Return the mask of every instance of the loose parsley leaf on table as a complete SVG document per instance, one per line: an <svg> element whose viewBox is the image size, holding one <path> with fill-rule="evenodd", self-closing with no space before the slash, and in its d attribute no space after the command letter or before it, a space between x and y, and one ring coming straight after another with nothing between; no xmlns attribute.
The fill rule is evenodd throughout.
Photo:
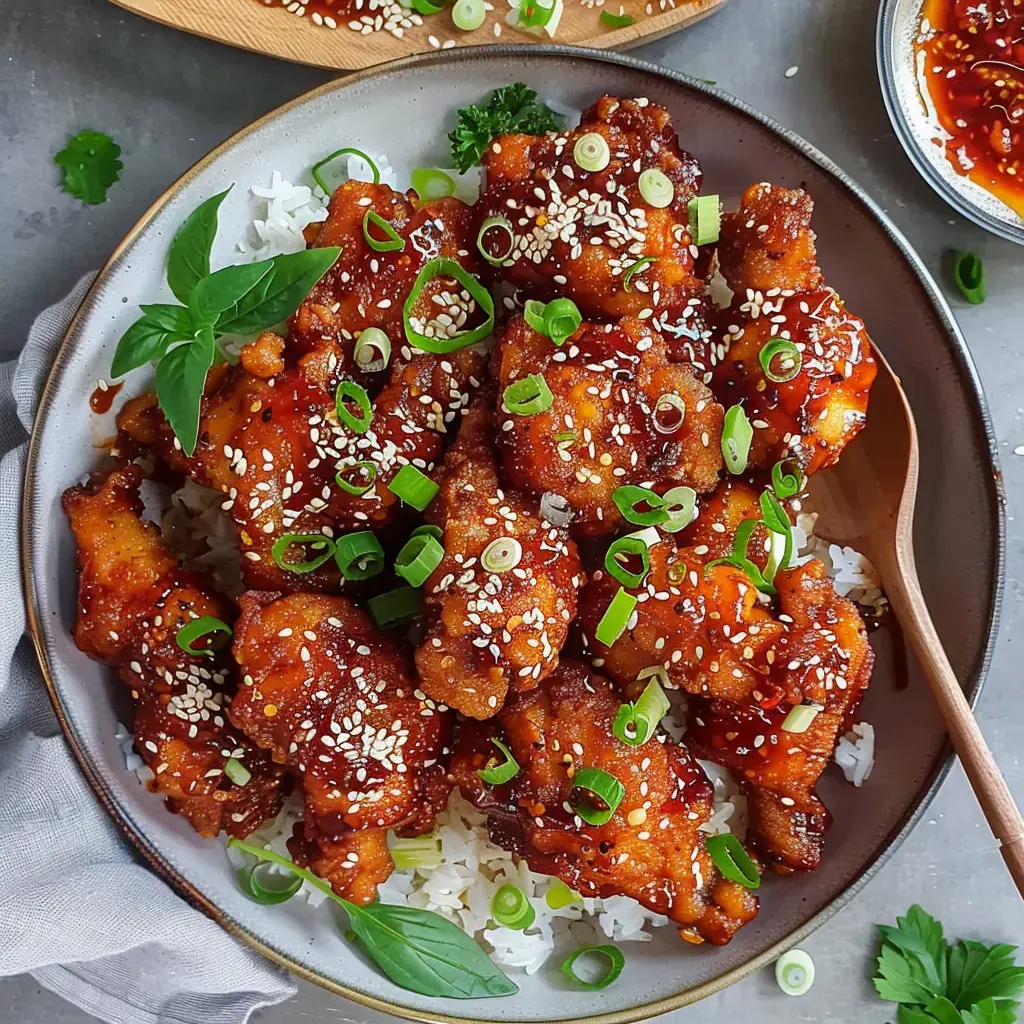
<svg viewBox="0 0 1024 1024"><path fill-rule="evenodd" d="M62 186L64 191L90 205L100 204L106 200L106 190L119 179L123 165L120 159L121 149L108 135L88 130L83 130L70 137L66 147L55 156L54 160L63 170Z"/></svg>
<svg viewBox="0 0 1024 1024"><path fill-rule="evenodd" d="M464 173L472 167L481 163L484 152L493 138L508 133L542 134L558 130L559 125L555 115L546 105L536 103L536 93L521 82L501 87L493 92L485 105L474 105L458 110L459 124L449 135L453 161L460 173Z"/></svg>
<svg viewBox="0 0 1024 1024"><path fill-rule="evenodd" d="M944 937L942 926L919 906L913 905L904 918L898 918L896 927L878 926L884 938L873 983L881 998L899 1003L898 1024L1015 1024L1019 1004L1012 999L1024 990L1024 967L1016 966L1013 957L1016 947L1003 944L988 946L978 941L960 940L951 946Z"/></svg>

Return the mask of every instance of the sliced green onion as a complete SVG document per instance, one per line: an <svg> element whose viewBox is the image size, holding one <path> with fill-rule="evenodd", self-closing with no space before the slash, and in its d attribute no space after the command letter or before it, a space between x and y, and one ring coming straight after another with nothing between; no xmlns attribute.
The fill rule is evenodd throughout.
<svg viewBox="0 0 1024 1024"><path fill-rule="evenodd" d="M524 303L523 317L527 324L535 331L542 334L545 332L544 313L546 304L537 300L529 299Z"/></svg>
<svg viewBox="0 0 1024 1024"><path fill-rule="evenodd" d="M456 183L451 176L440 170L420 167L413 170L410 176L411 186L422 202L437 200L453 195L456 190Z"/></svg>
<svg viewBox="0 0 1024 1024"><path fill-rule="evenodd" d="M224 632L230 638L233 634L232 628L221 619L211 616L202 616L190 621L177 632L176 637L177 646L189 654L195 656L215 657L215 650L209 647L196 649L193 645L195 641L205 636Z"/></svg>
<svg viewBox="0 0 1024 1024"><path fill-rule="evenodd" d="M388 489L398 496L402 502L422 512L433 501L440 489L438 485L418 469L410 464L405 464L401 468L388 485Z"/></svg>
<svg viewBox="0 0 1024 1024"><path fill-rule="evenodd" d="M549 885L544 897L549 908L556 911L577 902L582 902L582 897L559 878L554 878Z"/></svg>
<svg viewBox="0 0 1024 1024"><path fill-rule="evenodd" d="M735 835L727 833L707 837L706 843L708 852L720 873L727 879L752 890L759 888L761 880L757 867Z"/></svg>
<svg viewBox="0 0 1024 1024"><path fill-rule="evenodd" d="M782 722L781 729L791 733L805 733L819 713L824 710L821 706L813 704L802 704L793 707Z"/></svg>
<svg viewBox="0 0 1024 1024"><path fill-rule="evenodd" d="M671 706L657 677L647 684L638 701L622 704L613 722L613 734L626 745L635 747L643 745L653 736L659 723ZM662 669L662 665L655 668Z"/></svg>
<svg viewBox="0 0 1024 1024"><path fill-rule="evenodd" d="M402 587L371 598L367 603L370 611L377 625L383 628L404 624L416 616L420 609L420 595L418 590L410 587Z"/></svg>
<svg viewBox="0 0 1024 1024"><path fill-rule="evenodd" d="M377 468L375 464L367 460L362 460L340 470L335 477L336 484L344 491L355 496L361 496L373 488L377 474ZM347 474L354 474L358 471L367 482L360 484L352 483Z"/></svg>
<svg viewBox="0 0 1024 1024"><path fill-rule="evenodd" d="M245 786L252 778L251 774L241 761L235 758L229 758L226 762L224 768L224 774L234 783L239 786Z"/></svg>
<svg viewBox="0 0 1024 1024"><path fill-rule="evenodd" d="M802 364L802 354L795 344L787 339L777 338L770 341L760 349L758 358L763 371L766 377L774 383L784 383L793 379L799 374Z"/></svg>
<svg viewBox="0 0 1024 1024"><path fill-rule="evenodd" d="M683 529L694 520L696 513L697 494L693 488L686 486L682 486L669 489L662 497L668 511L668 520L660 525L661 529L667 532L674 533Z"/></svg>
<svg viewBox="0 0 1024 1024"><path fill-rule="evenodd" d="M406 243L391 223L372 210L367 210L364 216L362 224L362 232L365 240L372 250L378 252L404 251ZM383 240L375 237L371 233L371 227L375 228L386 236Z"/></svg>
<svg viewBox="0 0 1024 1024"><path fill-rule="evenodd" d="M254 901L265 906L281 904L292 898L303 886L303 877L296 875L287 875L275 870L265 862L258 862L253 867L239 871L238 876L241 888Z"/></svg>
<svg viewBox="0 0 1024 1024"><path fill-rule="evenodd" d="M335 151L313 166L311 173L315 181L325 194L330 195L333 190L329 187L319 173L321 169L339 157L346 155L354 155L365 161L372 170L373 184L380 184L380 172L375 162L363 151L355 148L347 147Z"/></svg>
<svg viewBox="0 0 1024 1024"><path fill-rule="evenodd" d="M785 459L778 462L772 467L771 474L772 486L778 498L785 499L793 496L800 491L802 482L802 475L798 466L793 459ZM792 462L796 468L796 473L785 473L784 469L786 462Z"/></svg>
<svg viewBox="0 0 1024 1024"><path fill-rule="evenodd" d="M955 283L965 299L972 304L979 304L984 302L987 296L982 260L972 252L956 251L953 258L953 271Z"/></svg>
<svg viewBox="0 0 1024 1024"><path fill-rule="evenodd" d="M387 334L379 328L369 327L361 332L356 342L353 355L356 365L365 372L377 372L384 369L388 366L392 351L391 343Z"/></svg>
<svg viewBox="0 0 1024 1024"><path fill-rule="evenodd" d="M412 9L424 16L430 16L441 12L444 8L444 4L436 4L429 0L411 0Z"/></svg>
<svg viewBox="0 0 1024 1024"><path fill-rule="evenodd" d="M567 298L557 298L548 303L544 310L544 332L556 345L560 345L580 327L583 321L582 315L574 302Z"/></svg>
<svg viewBox="0 0 1024 1024"><path fill-rule="evenodd" d="M487 571L493 573L502 573L514 569L520 562L523 554L522 547L519 541L513 537L503 536L489 543L481 555L481 565Z"/></svg>
<svg viewBox="0 0 1024 1024"><path fill-rule="evenodd" d="M802 996L812 987L815 977L815 967L812 959L804 950L795 949L789 951L779 958L775 965L775 976L780 989L786 994L792 996Z"/></svg>
<svg viewBox="0 0 1024 1024"><path fill-rule="evenodd" d="M491 333L494 323L494 301L489 292L453 258L441 256L432 259L421 269L405 302L403 309L403 320L406 336L411 345L422 350L440 354L447 354L480 341ZM438 277L454 278L484 312L486 320L475 328L449 337L432 337L419 333L411 323L416 305L426 285Z"/></svg>
<svg viewBox="0 0 1024 1024"><path fill-rule="evenodd" d="M299 534L290 533L280 536L274 544L271 553L276 564L282 569L299 574L305 574L314 571L326 562L334 555L335 545L333 540L321 534ZM307 561L294 562L286 561L284 556L292 545L309 545L315 556Z"/></svg>
<svg viewBox="0 0 1024 1024"><path fill-rule="evenodd" d="M385 557L383 549L373 531L361 531L343 536L337 540L335 554L336 563L344 579L352 581L358 581L370 578L380 573L384 567Z"/></svg>
<svg viewBox="0 0 1024 1024"><path fill-rule="evenodd" d="M617 29L631 26L635 23L635 19L630 15L624 13L614 14L604 9L600 14L599 21L609 27Z"/></svg>
<svg viewBox="0 0 1024 1024"><path fill-rule="evenodd" d="M735 533L732 550L729 556L708 562L704 568L705 574L716 565L725 564L738 568L748 576L760 592L773 596L777 593L776 589L756 565L747 556L747 549L752 533L762 521L757 519L748 519L740 523ZM770 536L775 536L773 530Z"/></svg>
<svg viewBox="0 0 1024 1024"><path fill-rule="evenodd" d="M647 679L654 678L663 689L667 687L671 688L671 681L665 668L662 664L654 664L638 672L636 678L637 682Z"/></svg>
<svg viewBox="0 0 1024 1024"><path fill-rule="evenodd" d="M637 260L632 264L627 269L623 275L623 289L628 292L632 290L632 280L638 274L643 272L648 266L652 265L658 261L658 257L647 256ZM603 19L606 12L602 12L602 21ZM633 19L630 19L630 25Z"/></svg>
<svg viewBox="0 0 1024 1024"><path fill-rule="evenodd" d="M642 198L651 206L657 208L666 208L671 204L674 198L674 184L660 169L650 168L639 174L638 185Z"/></svg>
<svg viewBox="0 0 1024 1024"><path fill-rule="evenodd" d="M580 137L575 143L573 151L574 162L585 171L595 173L604 170L610 162L610 148L604 136L597 132L589 132Z"/></svg>
<svg viewBox="0 0 1024 1024"><path fill-rule="evenodd" d="M368 429L373 417L370 399L365 389L357 383L350 381L343 381L338 385L335 395L335 406L339 421L355 433L365 433ZM351 399L358 407L358 414L351 411L346 403Z"/></svg>
<svg viewBox="0 0 1024 1024"><path fill-rule="evenodd" d="M620 587L610 603L598 625L595 631L595 638L601 643L608 647L612 647L625 630L637 603L637 598Z"/></svg>
<svg viewBox="0 0 1024 1024"><path fill-rule="evenodd" d="M612 499L624 519L633 524L643 526L657 526L669 520L669 513L664 499L650 488L633 485L625 485L612 492ZM637 511L642 504L648 506L648 511Z"/></svg>
<svg viewBox="0 0 1024 1024"><path fill-rule="evenodd" d="M442 561L444 557L444 549L437 539L429 535L421 534L413 537L400 549L395 561L395 572L413 587L421 586Z"/></svg>
<svg viewBox="0 0 1024 1024"><path fill-rule="evenodd" d="M661 537L658 531L655 527L647 527L642 530L636 531L626 535L640 540L644 542L648 548L650 548L661 542Z"/></svg>
<svg viewBox="0 0 1024 1024"><path fill-rule="evenodd" d="M631 536L625 536L614 540L607 550L604 561L605 568L616 581L627 587L633 588L641 586L650 570L650 561L647 544L641 539ZM642 570L638 573L630 572L623 563L632 555L639 556Z"/></svg>
<svg viewBox="0 0 1024 1024"><path fill-rule="evenodd" d="M558 5L556 0L552 0L551 4L543 3L538 0L520 0L518 22L522 27L546 27L550 21Z"/></svg>
<svg viewBox="0 0 1024 1024"><path fill-rule="evenodd" d="M497 215L486 217L479 230L476 241L477 249L486 261L495 266L500 266L511 255L515 245L515 234L512 224L506 217ZM500 253L491 251L487 246L485 236L494 231L504 235L507 240L507 245L503 245Z"/></svg>
<svg viewBox="0 0 1024 1024"><path fill-rule="evenodd" d="M753 429L743 407L737 404L733 406L725 413L721 441L721 449L727 469L735 475L741 474L746 470L753 434Z"/></svg>
<svg viewBox="0 0 1024 1024"><path fill-rule="evenodd" d="M483 0L456 0L452 10L452 19L456 28L465 31L474 31L482 26L486 18L486 9Z"/></svg>
<svg viewBox="0 0 1024 1024"><path fill-rule="evenodd" d="M579 796L574 804L576 813L587 823L597 826L607 823L621 803L625 795L625 787L615 776L601 769L590 767L583 767L576 772L571 781L573 790L585 795Z"/></svg>
<svg viewBox="0 0 1024 1024"><path fill-rule="evenodd" d="M498 925L520 931L525 930L533 924L536 918L536 913L524 891L515 885L507 884L501 886L493 896L491 904L491 916Z"/></svg>
<svg viewBox="0 0 1024 1024"><path fill-rule="evenodd" d="M686 406L682 398L674 393L666 393L659 396L654 408L652 416L652 422L656 431L663 434L669 434L677 432L685 422Z"/></svg>
<svg viewBox="0 0 1024 1024"><path fill-rule="evenodd" d="M618 947L612 944L581 947L568 956L561 965L562 972L571 979L581 988L587 990L600 990L612 984L622 972L625 962L624 955ZM588 980L578 974L575 968L576 962L584 957L589 958L598 957L606 961L608 965L604 974L594 980Z"/></svg>
<svg viewBox="0 0 1024 1024"><path fill-rule="evenodd" d="M412 531L411 537L423 535L431 536L439 541L443 540L444 532L441 527L430 524L425 524L418 527Z"/></svg>
<svg viewBox="0 0 1024 1024"><path fill-rule="evenodd" d="M764 579L771 585L779 568L788 566L793 552L792 524L787 513L771 490L766 490L758 497L762 515L762 520L771 533L769 558L763 573Z"/></svg>
<svg viewBox="0 0 1024 1024"><path fill-rule="evenodd" d="M491 742L502 754L504 759L500 761L493 757L489 760L485 768L476 770L482 781L490 785L501 785L507 783L518 774L520 767L510 749L501 741L491 736Z"/></svg>
<svg viewBox="0 0 1024 1024"><path fill-rule="evenodd" d="M691 238L697 246L718 242L720 234L720 202L718 194L708 196L700 196L690 200L688 208Z"/></svg>
<svg viewBox="0 0 1024 1024"><path fill-rule="evenodd" d="M393 837L389 832L388 845L390 854L396 869L401 871L418 869L431 870L436 869L442 862L442 852L441 841L434 831L426 835L409 838Z"/></svg>
<svg viewBox="0 0 1024 1024"><path fill-rule="evenodd" d="M534 415L545 411L550 408L553 402L553 395L543 375L536 372L507 386L502 397L503 405L513 414L523 416Z"/></svg>
<svg viewBox="0 0 1024 1024"><path fill-rule="evenodd" d="M765 525L771 530L777 533L786 534L791 530L792 524L788 515L772 491L766 489L759 497L759 503Z"/></svg>

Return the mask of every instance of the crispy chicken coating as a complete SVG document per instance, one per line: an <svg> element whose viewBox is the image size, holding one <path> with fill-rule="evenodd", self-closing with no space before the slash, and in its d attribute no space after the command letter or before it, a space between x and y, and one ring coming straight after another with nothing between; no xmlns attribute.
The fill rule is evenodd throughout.
<svg viewBox="0 0 1024 1024"><path fill-rule="evenodd" d="M835 463L844 447L864 426L869 391L877 369L863 320L850 313L836 292L823 286L809 223L813 204L805 192L757 184L746 191L740 211L725 217L719 251L722 273L737 296L738 310L724 313L727 324L722 340L727 350L714 372L713 390L725 406L742 402L754 429L749 462L765 470L781 459L793 457L807 475ZM761 362L762 352L782 339L799 349L800 365L793 379L780 382L770 379ZM766 356L773 375L785 377L792 352Z"/></svg>
<svg viewBox="0 0 1024 1024"><path fill-rule="evenodd" d="M301 782L306 813L288 846L296 860L330 882L337 894L362 904L373 900L377 887L394 869L386 844L387 828L415 836L431 830L437 812L445 805L450 787L443 763L450 736L451 715L419 690L406 656L377 630L370 618L343 597L304 593L288 595L249 592L240 599L241 613L235 633L234 654L244 674L242 686L230 707L231 721L278 762L293 768Z"/></svg>
<svg viewBox="0 0 1024 1024"><path fill-rule="evenodd" d="M424 585L426 626L415 660L424 691L472 718L483 719L494 715L503 705L507 692L533 688L555 669L576 609L577 592L585 580L576 548L565 529L555 527L540 516L535 502L501 486L495 455L488 439L490 403L483 394L467 413L455 445L446 456L439 481L441 491L428 510L428 519L443 529L444 559ZM495 545L511 553L504 568L489 569L485 562L495 555Z"/></svg>
<svg viewBox="0 0 1024 1024"><path fill-rule="evenodd" d="M721 877L707 851L702 827L711 815L713 790L702 770L684 746L671 743L663 733L639 747L628 746L615 738L611 727L622 701L610 682L570 658L534 691L516 694L495 720L485 724L465 723L459 729L451 772L466 796L489 814L491 840L525 859L532 870L556 876L585 897L630 896L651 910L670 917L689 941L723 944L758 912L758 900L751 892ZM612 774L625 788L623 799L606 825L591 825L575 812L573 779L584 766ZM509 784L486 786L477 773L493 759L492 735L507 743L521 768Z"/></svg>
<svg viewBox="0 0 1024 1024"><path fill-rule="evenodd" d="M515 486L538 495L548 491L567 499L576 523L588 533L602 533L623 521L611 497L616 488L629 484L652 484L660 491L683 484L704 492L715 488L722 465L721 442L722 408L688 363L670 362L666 340L645 321L627 318L614 325L585 324L567 343L557 348L518 317L509 324L495 353L496 374L503 388L531 374L542 374L554 398L549 409L535 415L514 415L501 403L497 436L506 474Z"/></svg>
<svg viewBox="0 0 1024 1024"><path fill-rule="evenodd" d="M513 235L512 249L498 273L533 298L547 299L562 295L572 297L586 317L615 319L625 316L650 316L653 310L682 309L692 297L703 292L703 281L696 266L698 252L689 232L688 201L698 193L702 175L695 159L681 150L667 110L644 99L619 99L605 95L583 114L578 128L542 136L515 134L496 138L484 154L486 188L474 208L481 224L488 216L505 218ZM610 149L609 164L598 172L587 172L574 159L574 148L580 137L600 133ZM672 182L675 191L668 206L654 207L642 197L638 181L642 172L656 168ZM498 230L484 239L499 257L508 244L508 234ZM639 261L651 259L636 271L627 291L623 275Z"/></svg>
<svg viewBox="0 0 1024 1024"><path fill-rule="evenodd" d="M207 653L190 655L176 642L179 631L190 622L209 615L230 623L234 610L201 576L183 569L162 541L156 524L141 519L140 469L134 466L116 471L87 487L71 487L61 500L76 540L79 578L75 643L89 657L114 667L135 698L135 747L154 775L149 788L163 796L170 811L185 816L200 835L211 839L223 831L241 838L275 816L290 785L283 773L226 722L226 705L234 691L233 666L227 651L192 644ZM229 758L239 762L251 776L243 786L232 782L224 772Z"/></svg>

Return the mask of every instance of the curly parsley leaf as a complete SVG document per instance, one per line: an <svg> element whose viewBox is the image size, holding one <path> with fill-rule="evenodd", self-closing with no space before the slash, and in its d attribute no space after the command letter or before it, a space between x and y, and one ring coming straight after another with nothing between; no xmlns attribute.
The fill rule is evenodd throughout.
<svg viewBox="0 0 1024 1024"><path fill-rule="evenodd" d="M978 941L960 940L951 946L944 937L941 924L915 904L904 918L898 918L896 927L879 926L883 938L874 985L882 998L899 1004L898 1024L1015 1024L1017 1004L1012 998L1024 991L1024 967L1017 966L1013 959L1015 947L1003 944L988 946Z"/></svg>
<svg viewBox="0 0 1024 1024"><path fill-rule="evenodd" d="M458 110L459 123L448 136L454 164L462 174L482 162L483 155L492 139L501 135L512 133L539 135L558 130L559 124L555 114L546 106L536 102L536 92L519 82L496 89L484 105L474 105Z"/></svg>
<svg viewBox="0 0 1024 1024"><path fill-rule="evenodd" d="M119 180L123 165L120 159L121 149L107 134L84 130L70 137L66 147L55 156L54 160L63 170L62 186L64 191L90 205L100 204L106 200L106 190Z"/></svg>

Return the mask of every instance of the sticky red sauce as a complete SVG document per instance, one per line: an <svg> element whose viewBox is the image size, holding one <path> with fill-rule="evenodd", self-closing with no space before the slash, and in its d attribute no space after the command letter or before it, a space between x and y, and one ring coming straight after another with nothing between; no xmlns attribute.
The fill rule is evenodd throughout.
<svg viewBox="0 0 1024 1024"><path fill-rule="evenodd" d="M1024 216L1024 0L926 0L916 46L920 70L940 124L951 137L944 141L947 159L958 174L966 176Z"/></svg>
<svg viewBox="0 0 1024 1024"><path fill-rule="evenodd" d="M124 381L113 384L109 384L105 387L98 385L89 398L90 409L97 414L104 414L110 411L116 396L124 386Z"/></svg>

